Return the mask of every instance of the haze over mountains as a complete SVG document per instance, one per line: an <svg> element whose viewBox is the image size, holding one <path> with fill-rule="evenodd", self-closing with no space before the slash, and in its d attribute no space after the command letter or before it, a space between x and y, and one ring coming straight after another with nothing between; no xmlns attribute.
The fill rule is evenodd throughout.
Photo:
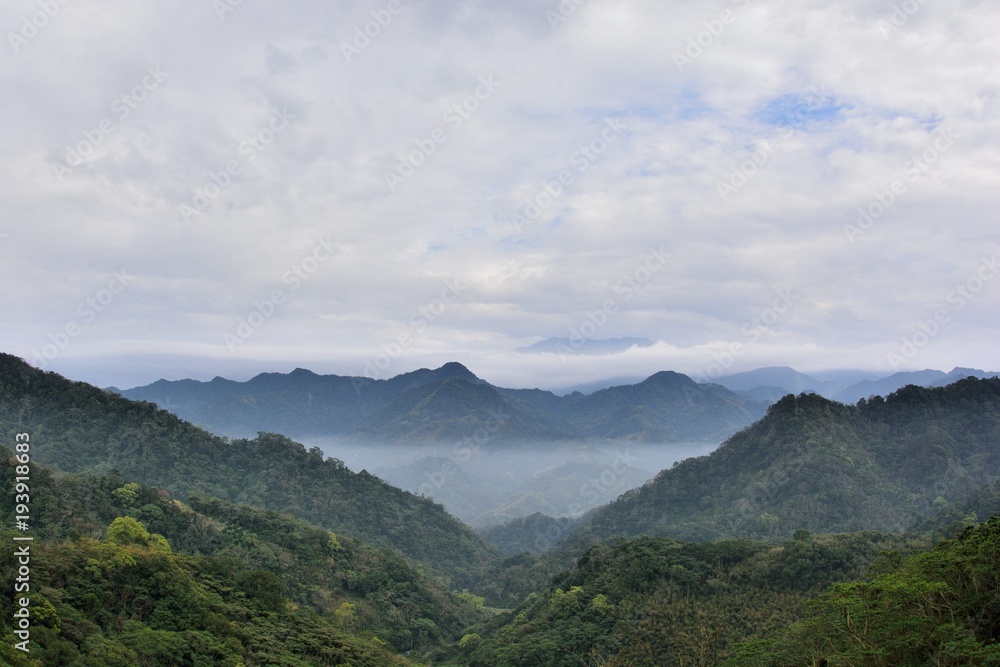
<svg viewBox="0 0 1000 667"><path fill-rule="evenodd" d="M708 626L724 656L740 641L777 631L799 619L803 601L829 583L857 581L882 549L926 549L935 530L947 534L1000 511L1000 378L968 378L940 387L909 387L848 406L810 392L784 396L750 426L692 456L677 455L650 483L618 495L648 471L635 466L635 447L663 450L682 445L614 439L614 428L591 443L577 440L505 441L492 449L464 439L472 457L455 464L461 453L415 461L434 492L485 496L483 525L508 517L512 522L476 533L429 500L400 490L277 434L230 440L212 435L155 406L34 369L15 357L0 354L0 431L31 433L33 476L44 530L35 544L53 568L38 571L45 595L68 632L37 635L44 650L98 654L108 636L142 656L154 655L168 638L182 655L197 655L211 635L221 641L237 627L277 627L295 642L271 647L248 634L218 650L235 657L284 651L304 655L331 644L355 654L354 664L408 664L390 652L420 649L435 664L516 667L530 654L556 666L567 645L582 656L596 649L678 656L701 650L692 638ZM721 410L741 397L718 384L699 384L677 373L659 372L640 383L562 398L542 391L497 389L456 364L396 381L410 386L372 410L419 434L447 432L453 423L434 430L430 416L450 404L469 419L480 410L517 409L524 424L542 406L579 411L567 420L585 420L587 401L619 419L622 433L635 433L635 420L656 414L632 409L642 405L687 406L693 424L699 405ZM491 490L475 474L504 462L550 491L547 497L508 478L509 491L524 491L501 508L489 508ZM183 591L196 591L201 616L180 624L150 610L175 605ZM84 591L100 590L101 603L128 632L78 619L100 619ZM404 440L378 448L385 463L407 448L422 456L426 442ZM127 554L114 571L81 567L103 554ZM513 610L488 620L477 611L484 602ZM121 602L138 589L149 603L140 610ZM522 458L532 447L546 452L548 465ZM594 411L581 428L613 422ZM978 556L994 579L993 551ZM665 422L645 424L646 431L670 432ZM688 428L679 412L672 417L675 429ZM584 515L583 498L597 507ZM649 664L681 664L660 658Z"/></svg>
<svg viewBox="0 0 1000 667"><path fill-rule="evenodd" d="M563 395L537 389L509 389L492 385L454 361L436 369L422 369L386 380L316 374L301 368L289 373L264 373L242 383L217 378L209 382L163 381L121 392L127 398L151 402L213 432L231 437L253 437L259 432L284 433L346 462L352 470L366 469L398 487L434 499L467 524L480 528L539 513L554 517L576 517L651 479L657 472L687 458L708 454L722 441L761 418L769 405L786 395L812 391L841 400L891 392L908 383L932 384L986 372L965 369L898 374L885 378L860 371L842 371L810 376L786 367L770 367L720 378L715 383L698 383L685 375L663 370L639 382L596 388L589 393L576 391Z"/></svg>
<svg viewBox="0 0 1000 667"><path fill-rule="evenodd" d="M209 382L165 381L121 392L127 398L151 402L213 432L231 437L253 437L258 431L288 434L341 460L354 470L366 469L397 486L434 499L471 526L486 526L539 512L555 516L576 516L640 484L674 462L709 452L723 439L762 416L768 404L740 396L719 385L700 385L680 373L660 372L636 384L562 396L536 389L506 389L490 385L456 362L431 370L424 369L386 380L313 374L300 368L288 374L264 373L242 384L218 378Z"/></svg>

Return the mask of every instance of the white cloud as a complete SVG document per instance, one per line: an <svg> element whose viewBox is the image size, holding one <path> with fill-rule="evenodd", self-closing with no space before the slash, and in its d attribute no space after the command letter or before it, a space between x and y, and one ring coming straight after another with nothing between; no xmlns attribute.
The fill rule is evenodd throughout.
<svg viewBox="0 0 1000 667"><path fill-rule="evenodd" d="M988 3L955 0L927 3L891 31L878 22L892 17L892 3L763 0L702 5L591 0L553 29L545 16L557 2L402 2L401 9L349 63L341 47L388 5L377 1L337 6L305 0L283 4L242 3L220 19L210 6L69 4L15 54L9 45L0 62L2 152L0 174L5 202L0 257L8 277L0 288L0 304L8 315L0 347L29 358L68 320L80 299L123 266L136 274L135 284L48 364L105 384L151 381L160 374L247 374L292 363L328 372L354 373L452 278L469 286L392 364L395 372L457 358L493 381L536 385L556 376L584 380L627 366L639 375L668 367L696 372L712 346L743 342L743 324L767 307L777 286L795 290L803 300L765 336L749 345L739 363L888 368L886 356L979 260L997 249L998 112L1000 11ZM645 336L663 343L620 359L528 362L510 350L542 337L562 336L614 293L615 282L661 244L672 259L606 323L599 336ZM1000 285L989 284L912 362L916 366L1000 366L995 346ZM233 355L222 337L276 288L289 298ZM897 178L905 192L853 244L843 230ZM282 277L327 236L343 250L294 290ZM521 232L510 220L565 171L572 179ZM953 127L958 139L916 175L904 175L903 164L933 146L935 128ZM773 146L764 162L724 201L718 188L763 145ZM434 149L392 193L384 176L430 140ZM0 10L0 28L17 33L38 5L20 0ZM598 139L609 118L628 128L591 157L579 151ZM59 178L52 168L88 140L94 145L83 161ZM701 39L704 51L679 71L674 56ZM185 219L179 211L207 191L214 194L200 213ZM137 91L152 67L166 74L155 87ZM482 76L500 85L476 99ZM271 125L276 112L293 116L278 132Z"/></svg>

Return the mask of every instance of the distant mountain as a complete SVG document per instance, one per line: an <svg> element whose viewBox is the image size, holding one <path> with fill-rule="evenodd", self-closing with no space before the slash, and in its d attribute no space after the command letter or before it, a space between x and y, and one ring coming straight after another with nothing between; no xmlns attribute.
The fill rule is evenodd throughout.
<svg viewBox="0 0 1000 667"><path fill-rule="evenodd" d="M808 375L800 373L789 367L766 367L718 378L715 382L730 389L747 398L773 403L784 395L811 392L843 403L852 404L863 398L876 395L884 397L909 384L925 387L947 385L970 376L979 378L996 377L1000 374L975 369L957 368L947 374L937 370L907 371L885 376L870 371L842 370L826 371Z"/></svg>
<svg viewBox="0 0 1000 667"><path fill-rule="evenodd" d="M568 338L552 337L528 346L519 348L514 351L522 353L548 353L562 355L605 355L621 353L633 347L649 347L655 344L652 340L645 338L633 338L629 337L621 338L602 339Z"/></svg>
<svg viewBox="0 0 1000 667"><path fill-rule="evenodd" d="M636 384L642 381L644 377L622 376L597 381L589 382L573 385L552 389L553 393L562 396L576 393L587 395L606 388L630 384Z"/></svg>
<svg viewBox="0 0 1000 667"><path fill-rule="evenodd" d="M687 376L669 371L662 371L637 384L605 389L568 404L559 414L589 434L610 439L673 442L688 440L723 439L764 415L767 405L748 400L719 385L697 383Z"/></svg>
<svg viewBox="0 0 1000 667"><path fill-rule="evenodd" d="M889 376L873 380L863 380L848 387L837 393L833 399L845 403L852 404L863 398L874 396L886 396L908 385L913 385L926 387L946 378L946 374L942 371L926 369L928 370L899 372Z"/></svg>
<svg viewBox="0 0 1000 667"><path fill-rule="evenodd" d="M825 383L805 374L800 373L789 367L767 367L720 377L713 382L735 391L748 391L763 387L783 389L785 394L791 393L796 394L806 392L822 393Z"/></svg>
<svg viewBox="0 0 1000 667"><path fill-rule="evenodd" d="M402 393L370 415L355 429L353 433L382 441L401 442L432 442L472 440L477 433L482 433L481 439L499 442L546 440L575 438L578 434L573 425L524 401L503 394L491 385L482 382L474 384L463 378L453 378L419 386Z"/></svg>
<svg viewBox="0 0 1000 667"><path fill-rule="evenodd" d="M945 377L934 381L930 386L944 386L968 377L973 377L981 379L1000 377L1000 372L989 372L977 369L957 367L948 373Z"/></svg>
<svg viewBox="0 0 1000 667"><path fill-rule="evenodd" d="M895 391L910 384L923 387L936 387L945 386L969 377L984 379L1000 376L999 372L989 372L977 369L958 367L946 374L938 370L909 371L896 373L887 377L860 381L838 392L833 398L841 402L852 404L863 398L867 398L871 396L886 396Z"/></svg>
<svg viewBox="0 0 1000 667"><path fill-rule="evenodd" d="M794 393L782 387L761 386L748 390L734 390L736 394L752 401L768 404L775 403L786 395Z"/></svg>
<svg viewBox="0 0 1000 667"><path fill-rule="evenodd" d="M248 437L259 432L278 432L295 437L344 436L394 443L464 440L479 435L494 445L517 442L592 439L620 441L675 442L723 439L762 416L768 403L740 396L718 385L699 385L686 376L662 371L640 383L603 389L588 396L578 393L563 396L537 389L503 389L487 383L454 361L435 370L422 369L386 380L316 374L300 368L289 374L267 373L242 383L217 378L206 383L189 380L160 382L120 392L127 398L152 402L211 431L231 437Z"/></svg>
<svg viewBox="0 0 1000 667"><path fill-rule="evenodd" d="M580 528L578 540L647 534L699 541L739 537L774 538L802 529L818 532L845 532L859 530L902 531L932 511L937 497L954 504L1000 478L1000 378L962 381L942 388L906 387L889 396L849 407L812 394L786 397L770 408L765 418L732 437L709 456L684 461L660 473L655 480L594 512Z"/></svg>

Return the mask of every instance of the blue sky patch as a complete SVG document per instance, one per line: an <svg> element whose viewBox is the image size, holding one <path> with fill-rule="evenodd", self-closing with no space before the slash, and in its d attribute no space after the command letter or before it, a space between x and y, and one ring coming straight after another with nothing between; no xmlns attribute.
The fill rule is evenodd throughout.
<svg viewBox="0 0 1000 667"><path fill-rule="evenodd" d="M849 107L830 96L816 95L812 93L790 94L771 99L755 115L756 119L769 125L784 127L793 127L804 126L819 122L828 122L836 119L842 110Z"/></svg>

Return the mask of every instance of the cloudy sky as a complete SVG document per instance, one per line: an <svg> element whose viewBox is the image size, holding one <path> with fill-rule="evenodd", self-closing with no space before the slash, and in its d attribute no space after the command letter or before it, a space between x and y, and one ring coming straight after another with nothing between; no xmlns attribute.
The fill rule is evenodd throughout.
<svg viewBox="0 0 1000 667"><path fill-rule="evenodd" d="M1000 247L1000 7L987 0L722 0L704 3L651 0L430 0L145 2L10 0L0 10L4 41L0 58L0 265L1 349L76 379L125 388L163 378L248 378L261 371L306 367L321 373L383 377L456 359L497 385L554 387L604 377L678 370L702 378L777 363L808 371L842 367L885 371L963 366L1000 370ZM551 337L649 337L656 345L606 357L520 354L514 349Z"/></svg>

